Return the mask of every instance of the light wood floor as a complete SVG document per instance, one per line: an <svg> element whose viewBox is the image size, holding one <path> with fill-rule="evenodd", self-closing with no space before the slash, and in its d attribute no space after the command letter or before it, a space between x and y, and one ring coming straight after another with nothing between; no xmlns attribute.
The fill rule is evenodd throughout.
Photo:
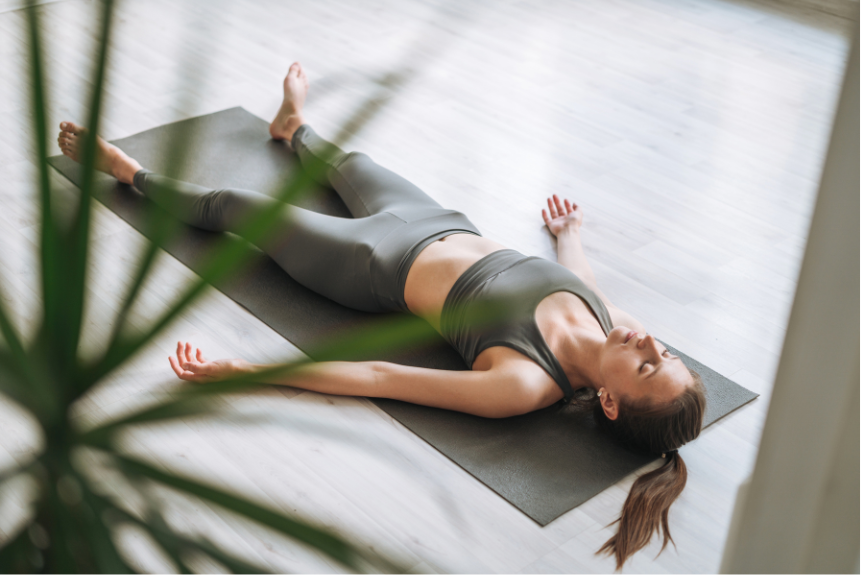
<svg viewBox="0 0 864 576"><path fill-rule="evenodd" d="M466 212L487 236L529 254L555 258L555 245L539 217L546 196L556 192L585 206L585 246L604 291L657 336L763 396L721 421L681 451L691 474L687 488L670 513L676 548L657 557L657 541L634 557L624 572L717 572L737 488L752 469L790 308L853 22L812 9L748 0L640 0L427 2L397 0L276 2L122 1L118 9L103 132L110 140L179 119L239 105L268 120L281 102L281 79L293 59L305 63L311 82L306 119L330 138L366 97L384 98L385 105L349 143L419 185L442 204ZM129 450L338 530L360 544L392 556L419 572L613 572L614 562L592 554L607 539L634 475L542 528L367 401L274 388L224 399L226 416L143 429L126 439ZM32 149L23 62L26 49L22 11L0 13L0 278L21 330L29 334L38 320ZM166 361L178 339L190 340L211 357L244 357L253 362L280 362L298 351L225 295L211 289L153 344L78 405L77 417L95 421L148 403L179 385ZM50 121L83 120L95 22L93 1L66 0L42 7L49 57ZM96 205L85 353L105 341L143 238L112 213ZM201 504L177 502L173 520L279 571L332 572L340 570L316 554ZM133 317L141 327L171 301L194 274L165 254ZM11 406L0 403L0 465L25 458L40 442ZM125 542L141 552L141 569L170 570L164 561L146 552L146 541L130 533ZM382 84L391 72L403 73L396 89ZM71 188L55 174L58 189Z"/></svg>

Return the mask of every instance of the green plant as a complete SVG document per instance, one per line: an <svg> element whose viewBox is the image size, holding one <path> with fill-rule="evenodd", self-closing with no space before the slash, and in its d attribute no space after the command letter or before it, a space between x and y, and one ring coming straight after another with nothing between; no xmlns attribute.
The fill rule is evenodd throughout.
<svg viewBox="0 0 864 576"><path fill-rule="evenodd" d="M236 269L245 253L243 243L229 237L197 281L143 332L137 333L126 327L128 314L152 268L159 248L181 225L153 207L149 217L152 241L136 266L134 278L120 310L107 348L94 359L84 360L78 354L83 319L92 196L95 188L95 152L111 32L113 0L101 1L98 46L85 145L83 150L81 191L71 223L62 224L53 203L49 174L43 60L38 9L27 8L32 116L38 168L37 196L41 215L40 245L42 320L31 342L24 342L0 302L0 392L26 410L38 424L43 436L43 449L27 464L0 472L0 495L17 479L28 478L36 488L32 513L21 530L0 546L1 572L130 572L129 562L119 551L112 535L119 526L133 526L149 534L181 571L190 568L190 557L204 555L237 572L257 572L263 569L235 557L207 541L172 529L157 501L148 499L146 490L139 491L145 502L144 510L136 510L81 468L81 457L95 457L133 488L157 485L207 501L318 549L350 570L376 569L405 571L388 561L363 553L338 536L197 480L158 468L117 449L116 436L136 425L212 413L207 397L257 385L246 380L229 380L200 387L188 386L160 404L86 430L75 426L69 419L69 407L165 329L211 283ZM347 335L343 340L327 343L312 356L320 360L361 355L377 348L411 344L429 333L414 318L406 318L380 325L374 333ZM284 201L294 200L311 188L312 175L302 173L285 184L277 196ZM264 215L239 236L251 241L268 230L276 215ZM175 142L166 173L175 173L183 163L184 142ZM355 130L383 101L370 101L345 130ZM267 373L285 373L309 360L279 366Z"/></svg>

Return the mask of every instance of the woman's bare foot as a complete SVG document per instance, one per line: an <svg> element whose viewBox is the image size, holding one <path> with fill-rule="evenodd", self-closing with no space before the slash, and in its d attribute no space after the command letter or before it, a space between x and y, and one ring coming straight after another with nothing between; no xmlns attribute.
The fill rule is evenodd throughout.
<svg viewBox="0 0 864 576"><path fill-rule="evenodd" d="M101 138L97 138L96 169L109 174L113 176L121 182L131 184L136 172L142 169L141 165L117 147L108 143ZM85 129L71 122L62 122L60 125L61 131L58 137L58 142L62 152L76 162L80 162L85 134Z"/></svg>
<svg viewBox="0 0 864 576"><path fill-rule="evenodd" d="M270 126L270 133L273 139L290 141L294 133L304 122L302 115L302 110L308 90L308 81L304 70L299 62L293 62L283 82L284 96L283 102L276 116Z"/></svg>

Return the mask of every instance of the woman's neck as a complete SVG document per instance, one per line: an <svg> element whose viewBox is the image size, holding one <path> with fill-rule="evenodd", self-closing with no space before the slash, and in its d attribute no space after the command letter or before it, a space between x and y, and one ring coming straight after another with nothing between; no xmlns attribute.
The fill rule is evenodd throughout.
<svg viewBox="0 0 864 576"><path fill-rule="evenodd" d="M585 328L569 322L562 322L556 331L555 342L551 344L557 358L574 389L588 387L597 390L600 386L600 362L601 350L607 338L601 331Z"/></svg>

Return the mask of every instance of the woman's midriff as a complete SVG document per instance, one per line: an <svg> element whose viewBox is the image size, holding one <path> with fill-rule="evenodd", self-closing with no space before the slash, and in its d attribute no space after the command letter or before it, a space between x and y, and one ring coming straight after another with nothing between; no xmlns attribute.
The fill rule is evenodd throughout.
<svg viewBox="0 0 864 576"><path fill-rule="evenodd" d="M472 265L483 257L506 247L498 243L483 237L466 233L455 233L432 243L422 250L412 264L406 279L404 297L410 311L414 314L422 317L440 331L440 315L446 298L458 278Z"/></svg>

